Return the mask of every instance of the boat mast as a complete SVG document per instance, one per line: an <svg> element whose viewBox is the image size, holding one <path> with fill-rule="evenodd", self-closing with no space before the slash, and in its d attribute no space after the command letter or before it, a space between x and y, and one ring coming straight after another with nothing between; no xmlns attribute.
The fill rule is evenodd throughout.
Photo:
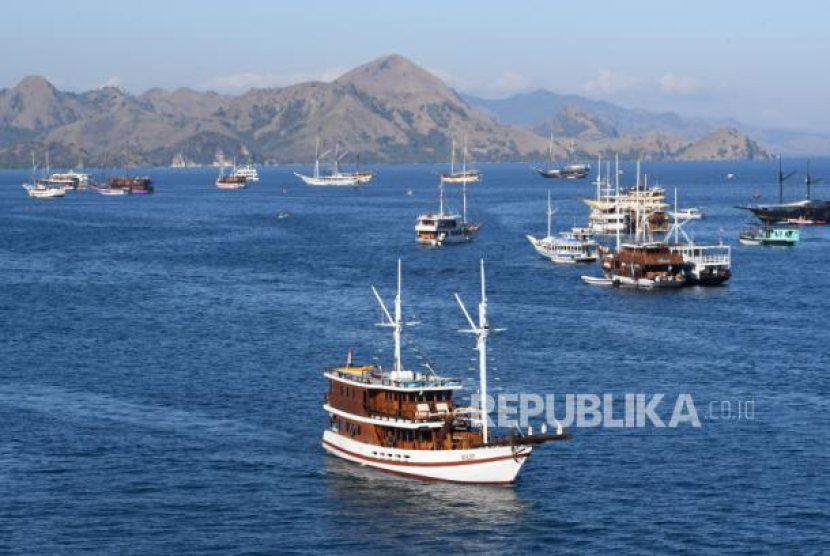
<svg viewBox="0 0 830 556"><path fill-rule="evenodd" d="M679 223L678 216L677 188L675 186L674 193L674 239L675 244L679 243L678 242L678 227Z"/></svg>
<svg viewBox="0 0 830 556"><path fill-rule="evenodd" d="M439 215L442 216L444 215L444 193L443 180L439 180Z"/></svg>
<svg viewBox="0 0 830 556"><path fill-rule="evenodd" d="M462 175L466 175L467 152L467 137L465 134L464 141L464 149L462 155Z"/></svg>
<svg viewBox="0 0 830 556"><path fill-rule="evenodd" d="M319 175L319 151L320 141L319 136L316 138L315 155L315 160L314 173L313 177L318 179Z"/></svg>
<svg viewBox="0 0 830 556"><path fill-rule="evenodd" d="M547 238L552 238L552 215L553 215L551 203L551 193L548 189L547 208Z"/></svg>
<svg viewBox="0 0 830 556"><path fill-rule="evenodd" d="M463 223L467 224L467 197L466 193L467 193L466 181L462 181L462 219Z"/></svg>
<svg viewBox="0 0 830 556"><path fill-rule="evenodd" d="M622 223L623 222L621 217L619 201L619 154L616 152L615 159L615 207L616 223L615 227L616 231L616 252L620 252L620 235Z"/></svg>
<svg viewBox="0 0 830 556"><path fill-rule="evenodd" d="M471 317L459 295L455 294L458 303L470 326L470 330L466 331L477 335L477 344L476 348L479 353L479 377L480 415L482 430L482 440L485 446L488 442L487 396L487 338L490 331L487 319L487 305L484 261L483 258L480 262L481 276L481 300L479 304L479 321L477 325Z"/></svg>
<svg viewBox="0 0 830 556"><path fill-rule="evenodd" d="M394 302L394 318L388 310L376 288L372 285L372 290L387 320L378 325L393 328L394 348L394 354L393 371L392 376L396 378L400 377L403 371L401 356L402 316L402 301L401 297L402 271L401 259L397 260L397 285L396 294Z"/></svg>
<svg viewBox="0 0 830 556"><path fill-rule="evenodd" d="M451 169L450 176L454 175L455 151L455 139L452 140L451 155Z"/></svg>

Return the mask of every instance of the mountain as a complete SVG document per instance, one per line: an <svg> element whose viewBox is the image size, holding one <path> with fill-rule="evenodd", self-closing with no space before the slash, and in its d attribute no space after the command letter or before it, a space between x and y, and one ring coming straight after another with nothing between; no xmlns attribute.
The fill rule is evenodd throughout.
<svg viewBox="0 0 830 556"><path fill-rule="evenodd" d="M678 150L675 154L675 158L682 160L746 159L769 158L769 154L757 143L733 128L724 128L711 133L697 141Z"/></svg>
<svg viewBox="0 0 830 556"><path fill-rule="evenodd" d="M0 92L0 165L25 165L33 152L49 150L56 164L74 164L83 159L87 164L170 164L174 158L205 164L235 156L251 160L309 161L313 156L316 141L319 136L328 150L337 140L348 150L375 161L438 161L448 159L452 140L467 137L470 152L476 160L519 159L545 151L546 141L527 129L500 124L479 110L473 109L442 81L399 55L385 56L350 71L333 82L307 82L286 87L254 89L235 97L185 88L169 91L156 87L136 97L113 87L77 94L59 92L43 78L29 77L13 88Z"/></svg>
<svg viewBox="0 0 830 556"><path fill-rule="evenodd" d="M522 103L542 117L534 129L497 121L490 113L492 106L478 109L435 76L403 57L390 54L353 69L332 82L306 82L284 87L252 89L237 96L182 88L171 91L155 88L135 96L112 86L80 93L60 92L42 77L27 77L12 88L0 90L0 166L27 166L33 152L41 158L47 150L54 165L74 165L81 161L88 165L169 165L173 160L205 164L236 158L255 161L311 162L318 137L327 151L337 143L365 161L447 161L452 142L466 139L473 160L541 160L548 148L547 134L555 133L554 156L565 157L573 139L576 155L619 152L624 156L669 158L693 141L687 128L684 134L670 124L672 115L651 115L653 127L633 125L636 113L608 104L544 92L534 93L508 103L518 119ZM556 112L549 111L551 101L566 101ZM728 155L743 151L725 148ZM699 152L689 148L685 156Z"/></svg>
<svg viewBox="0 0 830 556"><path fill-rule="evenodd" d="M469 95L461 96L471 106L483 110L503 124L515 125L536 129L543 125L567 107L578 107L617 131L621 135L634 135L655 132L667 133L680 136L690 140L696 139L715 129L716 125L703 119L683 117L671 112L658 113L640 109L625 108L608 102L598 101L576 95L560 94L545 90L537 90L529 93L517 94L504 99L484 99Z"/></svg>
<svg viewBox="0 0 830 556"><path fill-rule="evenodd" d="M558 137L568 137L588 140L615 137L619 135L616 129L598 118L578 105L566 105L552 118L535 127L534 131L543 136L551 134Z"/></svg>

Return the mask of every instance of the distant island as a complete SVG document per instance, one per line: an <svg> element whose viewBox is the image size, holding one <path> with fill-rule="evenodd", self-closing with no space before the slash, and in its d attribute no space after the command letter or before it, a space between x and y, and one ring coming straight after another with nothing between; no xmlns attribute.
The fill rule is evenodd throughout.
<svg viewBox="0 0 830 556"><path fill-rule="evenodd" d="M81 93L59 91L45 78L30 75L12 88L0 90L0 167L23 167L31 164L32 152L40 158L48 151L53 164L67 166L171 165L184 166L225 162L234 158L255 162L311 162L318 136L328 150L337 141L354 156L366 162L436 162L448 160L452 141L468 141L470 155L476 161L541 160L547 157L550 133L554 135L553 150L557 159L619 155L626 158L663 159L705 159L768 158L765 148L735 128L710 129L700 126L691 133L678 133L643 113L640 127L627 120L624 125L575 101L558 107L555 111L541 109L538 121L522 122L505 121L493 101L459 95L438 78L399 55L388 55L352 70L332 82L308 82L285 87L254 89L237 96L183 88L171 91L156 88L136 96L110 86Z"/></svg>

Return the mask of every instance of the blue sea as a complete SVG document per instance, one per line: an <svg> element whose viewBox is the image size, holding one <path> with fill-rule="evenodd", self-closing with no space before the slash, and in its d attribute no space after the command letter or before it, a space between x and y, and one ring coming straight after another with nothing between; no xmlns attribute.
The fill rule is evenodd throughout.
<svg viewBox="0 0 830 556"><path fill-rule="evenodd" d="M261 168L262 181L243 191L216 191L213 169L144 169L157 181L155 196L102 197L87 191L49 202L28 199L20 186L28 171L0 171L0 554L316 554L555 553L813 554L830 552L830 227L805 227L795 248L742 247L736 235L748 218L735 205L777 198L775 162L645 163L642 170L708 217L688 228L697 241L733 244L733 278L725 287L662 292L591 288L578 278L599 268L556 266L538 257L523 235L544 233L546 192L553 191L558 229L586 223L587 210L579 197L594 195L590 181L544 181L522 164L481 165L485 181L470 188L470 213L484 225L474 243L436 250L414 244L414 217L437 206L436 165L377 165L378 180L360 190L303 187L289 167ZM429 484L393 477L333 459L322 451L324 366L343 362L350 347L361 361L391 361L390 331L374 326L380 317L369 285L392 297L396 259L403 260L405 312L422 325L408 329L404 361L413 367L425 357L443 374L464 377L469 391L475 390L474 346L452 294L476 303L478 259L487 260L491 321L506 331L491 339L491 383L494 393L664 393L668 400L687 392L695 401L701 427L572 428L573 439L536 449L513 488ZM814 175L830 177L830 160L812 163ZM805 194L797 176L786 188L789 199ZM623 184L631 184L635 168L625 163ZM738 403L752 402L752 415L738 414ZM807 161L792 160L786 165L803 170ZM816 196L830 196L827 186L816 186ZM455 189L447 200L458 207Z"/></svg>

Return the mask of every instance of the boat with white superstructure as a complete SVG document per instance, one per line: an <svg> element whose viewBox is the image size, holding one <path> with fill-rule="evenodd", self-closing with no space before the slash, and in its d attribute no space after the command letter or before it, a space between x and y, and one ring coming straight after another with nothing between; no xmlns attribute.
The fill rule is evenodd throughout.
<svg viewBox="0 0 830 556"><path fill-rule="evenodd" d="M443 181L439 181L439 211L435 213L425 213L418 216L415 227L417 243L437 247L450 244L465 243L471 241L480 228L480 224L468 222L467 217L467 207L466 184L462 184L463 209L461 214L445 211L445 205Z"/></svg>
<svg viewBox="0 0 830 556"><path fill-rule="evenodd" d="M350 351L345 364L328 368L324 373L328 386L323 407L328 416L328 425L322 437L322 447L333 456L381 471L420 480L475 484L506 485L514 482L536 446L551 441L567 440L570 436L558 425L555 434L548 434L543 424L539 433L515 431L508 435L494 434L488 421L487 386L487 339L495 331L489 324L483 260L481 263L481 299L478 306L478 321L474 320L456 293L456 298L471 333L477 337L476 347L479 357L478 403L464 407L457 403L453 395L462 389L462 380L437 373L429 366L425 372L407 369L402 360L402 334L405 323L403 318L401 264L399 259L396 291L393 308L389 310L377 290L372 288L382 312L382 325L393 329L394 355L391 368L355 364Z"/></svg>
<svg viewBox="0 0 830 556"><path fill-rule="evenodd" d="M464 141L464 145L462 153L462 167L460 171L456 171L455 167L456 145L455 140L452 141L451 152L451 167L449 174L440 174L441 181L446 183L459 184L478 183L481 179L481 173L477 170L467 168L467 156L468 152L467 145L467 139L465 135Z"/></svg>
<svg viewBox="0 0 830 556"><path fill-rule="evenodd" d="M525 236L539 254L555 263L566 264L597 262L599 255L599 245L593 238L589 229L583 228L572 228L568 231L561 232L557 237L552 234L552 222L555 211L552 206L551 195L549 190L547 209L547 235L543 238L537 238L531 235Z"/></svg>
<svg viewBox="0 0 830 556"><path fill-rule="evenodd" d="M252 164L248 164L234 168L233 175L236 176L245 178L246 183L255 183L260 181L260 180L256 166Z"/></svg>

